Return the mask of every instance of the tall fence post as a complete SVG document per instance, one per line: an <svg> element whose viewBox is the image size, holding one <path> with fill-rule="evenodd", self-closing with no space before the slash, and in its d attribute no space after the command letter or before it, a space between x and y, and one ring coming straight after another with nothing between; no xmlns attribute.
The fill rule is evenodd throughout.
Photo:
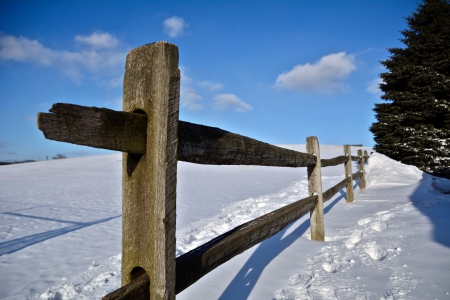
<svg viewBox="0 0 450 300"><path fill-rule="evenodd" d="M360 178L360 189L365 189L366 187L365 173L364 168L365 158L362 153L362 151L360 148L358 151L359 162L358 167L359 165L359 171L363 173L362 174Z"/></svg>
<svg viewBox="0 0 450 300"><path fill-rule="evenodd" d="M311 196L316 194L318 197L317 203L314 208L310 213L311 235L311 240L320 241L324 241L325 234L324 231L323 199L322 190L321 171L320 150L318 140L316 136L310 136L312 137L307 137L306 142L307 153L312 154L316 156L317 160L316 164L307 166L308 183L308 187L309 195Z"/></svg>
<svg viewBox="0 0 450 300"><path fill-rule="evenodd" d="M122 240L122 287L146 272L150 281L150 287L140 295L139 299L175 299L175 273L176 267L175 248L177 156L180 73L178 67L178 47L166 42L157 42L131 50L127 57L124 79L123 98L123 111L147 114L147 126L146 149L143 155L123 153L122 188L122 209L123 213Z"/></svg>
<svg viewBox="0 0 450 300"><path fill-rule="evenodd" d="M346 202L348 203L353 202L354 198L353 188L352 167L351 153L351 149L350 145L345 145L344 148L344 154L347 158L347 160L344 165L345 167L345 176L350 179L346 187Z"/></svg>

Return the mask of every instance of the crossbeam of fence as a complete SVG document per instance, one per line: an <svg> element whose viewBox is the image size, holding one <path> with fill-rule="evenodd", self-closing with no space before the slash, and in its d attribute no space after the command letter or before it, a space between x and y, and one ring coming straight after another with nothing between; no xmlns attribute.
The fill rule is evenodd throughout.
<svg viewBox="0 0 450 300"><path fill-rule="evenodd" d="M102 299L174 299L177 294L220 265L253 246L274 235L299 218L309 212L311 221L311 239L319 241L324 241L324 226L323 203L330 200L337 192L346 187L346 202L353 202L353 180L359 179L361 189L365 189L364 164L368 160L367 152L358 151L358 156L352 156L349 145L344 146L344 155L328 159L321 159L319 143L316 137L307 137L307 153L285 149L217 128L185 122L178 120L179 103L180 73L178 69L178 47L166 42L158 42L131 50L127 57L124 80L123 111L61 103L54 104L48 113L38 113L38 127L48 139L106 149L122 151L122 211L122 287ZM290 167L307 167L309 196L239 226L180 256L175 258L176 183L177 161L218 165L248 165ZM322 192L321 168L344 164L345 178L327 191ZM352 161L358 161L359 171L352 174Z"/></svg>
<svg viewBox="0 0 450 300"><path fill-rule="evenodd" d="M49 113L38 113L38 128L44 132L44 136L48 139L111 150L116 150L141 155L145 153L147 138L147 116L139 113L126 113L104 108L89 107L64 103L57 103L52 106ZM178 121L178 146L177 153L179 161L183 161L200 164L229 165L250 165L288 167L305 167L316 162L316 157L312 155L279 147L217 128L182 121Z"/></svg>

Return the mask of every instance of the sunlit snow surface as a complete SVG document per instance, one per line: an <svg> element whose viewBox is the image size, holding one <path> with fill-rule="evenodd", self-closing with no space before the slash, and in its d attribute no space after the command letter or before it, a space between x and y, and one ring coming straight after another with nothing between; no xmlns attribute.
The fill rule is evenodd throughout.
<svg viewBox="0 0 450 300"><path fill-rule="evenodd" d="M382 155L374 153L366 166L368 186L364 192L355 185L355 203L345 204L344 189L325 205L325 244L309 240L309 216L303 217L275 236L255 246L216 269L178 295L179 299L450 299L450 195L442 194L433 187L433 177L422 173L416 168L393 161ZM0 299L98 299L120 286L121 240L121 154L4 166L0 166ZM178 167L177 210L177 255L184 253L233 228L238 225L307 196L306 168L299 169L245 166L203 166L179 162ZM322 168L324 190L343 179L344 170L342 166ZM341 146L321 146L322 158L329 158L343 154ZM442 189L450 190L450 181L437 178L434 183ZM305 152L305 145L284 145L284 147Z"/></svg>

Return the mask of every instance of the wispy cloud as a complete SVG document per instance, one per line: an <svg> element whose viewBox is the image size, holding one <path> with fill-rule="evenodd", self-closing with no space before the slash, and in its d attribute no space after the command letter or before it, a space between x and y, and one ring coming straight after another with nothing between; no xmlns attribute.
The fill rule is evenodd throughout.
<svg viewBox="0 0 450 300"><path fill-rule="evenodd" d="M113 78L111 78L102 81L103 84L112 87L121 87L123 85L123 81L124 77L123 75Z"/></svg>
<svg viewBox="0 0 450 300"><path fill-rule="evenodd" d="M217 110L224 111L229 109L233 109L237 112L245 112L254 109L250 105L246 103L233 94L219 94L214 97L214 109Z"/></svg>
<svg viewBox="0 0 450 300"><path fill-rule="evenodd" d="M354 55L348 55L344 52L341 52L323 56L320 60L313 64L307 63L303 65L296 65L291 71L280 74L276 80L275 87L282 89L295 90L319 93L334 93L345 92L345 87L343 81L350 73L356 69L355 60Z"/></svg>
<svg viewBox="0 0 450 300"><path fill-rule="evenodd" d="M108 105L109 105L115 109L120 109L121 111L123 102L123 98L124 97L120 96L114 99L105 101L105 104Z"/></svg>
<svg viewBox="0 0 450 300"><path fill-rule="evenodd" d="M14 144L10 142L0 141L0 148L8 148L9 146L10 145ZM8 150L0 150L0 154L13 155L14 155L18 153Z"/></svg>
<svg viewBox="0 0 450 300"><path fill-rule="evenodd" d="M175 16L172 17L164 20L163 24L164 28L164 32L170 37L174 38L179 36L183 34L184 33L184 29L188 27L189 26L182 18Z"/></svg>
<svg viewBox="0 0 450 300"><path fill-rule="evenodd" d="M35 116L26 116L25 119L29 122L36 123L37 121L37 117Z"/></svg>
<svg viewBox="0 0 450 300"><path fill-rule="evenodd" d="M97 49L106 48L110 49L112 48L116 48L119 44L119 40L110 34L109 33L99 32L94 32L94 33L88 36L82 35L76 35L74 39L76 41Z"/></svg>
<svg viewBox="0 0 450 300"><path fill-rule="evenodd" d="M74 39L80 46L77 51L57 50L51 49L43 45L38 40L32 40L22 36L17 37L0 33L0 59L34 63L43 66L55 66L59 68L65 76L69 77L75 82L80 83L83 76L83 72L86 71L90 73L101 74L107 77L114 75L114 79L118 77L124 65L127 53L120 44L119 40L109 33L101 32L95 32L90 35L77 35Z"/></svg>
<svg viewBox="0 0 450 300"><path fill-rule="evenodd" d="M180 88L180 98L181 106L186 108L190 111L199 111L203 109L202 98L201 96L197 94L196 90L192 87L193 83L193 79L186 75L186 69L180 66L181 79Z"/></svg>
<svg viewBox="0 0 450 300"><path fill-rule="evenodd" d="M0 148L6 148L9 146L7 145L12 145L12 143L10 142L0 141Z"/></svg>
<svg viewBox="0 0 450 300"><path fill-rule="evenodd" d="M379 86L384 81L379 77L375 79L370 81L366 84L366 92L376 95L380 94L382 92Z"/></svg>
<svg viewBox="0 0 450 300"><path fill-rule="evenodd" d="M202 81L197 84L201 87L204 88L205 88L211 91L215 91L223 89L223 84L219 83L215 83L207 81Z"/></svg>

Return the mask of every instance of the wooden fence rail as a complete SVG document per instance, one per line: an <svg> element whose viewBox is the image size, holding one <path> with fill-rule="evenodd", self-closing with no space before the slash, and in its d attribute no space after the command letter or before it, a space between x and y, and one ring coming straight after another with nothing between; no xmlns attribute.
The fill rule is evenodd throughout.
<svg viewBox="0 0 450 300"><path fill-rule="evenodd" d="M147 118L146 114L120 112L104 108L91 107L62 103L57 103L52 106L49 113L38 113L38 128L43 131L47 139L112 150L116 150L141 155L145 154L147 138ZM227 165L250 165L288 167L305 167L316 162L316 156L275 146L217 128L182 121L178 121L178 160L200 164Z"/></svg>
<svg viewBox="0 0 450 300"><path fill-rule="evenodd" d="M124 80L123 111L61 103L54 104L48 113L38 113L38 127L48 139L123 152L122 185L122 287L102 299L175 299L176 294L182 291L206 274L235 256L274 235L310 211L311 239L324 242L324 226L323 203L330 200L337 192L346 187L346 202L353 202L353 180L359 179L361 189L365 188L364 164L368 159L367 152L358 151L358 156L352 156L349 145L344 146L344 155L329 159L321 159L317 137L308 137L306 141L307 153L285 149L220 129L178 120L180 73L178 69L178 47L166 42L158 42L131 50L127 57ZM309 197L300 200L243 224L180 256L175 259L176 183L177 160L200 164L229 165L250 165L288 167L307 167ZM321 168L344 164L345 178L327 191L322 193ZM359 171L352 174L352 161L358 161Z"/></svg>

